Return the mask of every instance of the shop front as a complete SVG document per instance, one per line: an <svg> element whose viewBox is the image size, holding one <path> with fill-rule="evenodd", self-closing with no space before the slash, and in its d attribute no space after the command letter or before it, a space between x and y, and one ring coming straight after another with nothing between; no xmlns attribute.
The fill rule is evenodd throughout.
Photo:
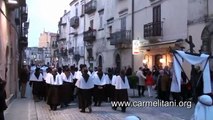
<svg viewBox="0 0 213 120"><path fill-rule="evenodd" d="M172 49L182 49L183 47L183 40L175 40L171 41L167 41L155 43L145 43L141 44L141 48L140 48L143 54L142 56L142 60L143 64L145 64L150 68L152 68L154 65L161 69L165 67L166 66L170 66L173 60L172 61L173 56L170 51L170 47Z"/></svg>

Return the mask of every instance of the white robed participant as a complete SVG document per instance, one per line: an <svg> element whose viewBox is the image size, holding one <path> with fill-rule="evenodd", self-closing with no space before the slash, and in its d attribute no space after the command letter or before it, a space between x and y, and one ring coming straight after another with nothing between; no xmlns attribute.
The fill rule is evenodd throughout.
<svg viewBox="0 0 213 120"><path fill-rule="evenodd" d="M53 69L52 75L53 76L49 75L46 81L50 82L49 83L48 94L47 100L47 104L50 106L51 110L56 110L58 105L60 105L60 101L61 95L60 97L61 92L60 94L60 89L63 84L63 81L60 74L58 72L57 74L57 69Z"/></svg>
<svg viewBox="0 0 213 120"><path fill-rule="evenodd" d="M127 102L128 100L128 89L130 89L129 82L127 78L127 76L125 76L125 70L121 70L120 75L116 77L115 84L114 82L115 86L115 102ZM126 106L122 106L124 107L120 107L122 108L122 112L126 112ZM113 109L116 110L117 108L117 106L114 106Z"/></svg>
<svg viewBox="0 0 213 120"><path fill-rule="evenodd" d="M52 67L51 69L50 67L46 69L46 74L47 75L43 76L45 85L44 84L45 92L44 99L46 102L48 95L47 97L48 93L49 89L48 91L50 84L50 80L52 79L50 79L52 76Z"/></svg>
<svg viewBox="0 0 213 120"><path fill-rule="evenodd" d="M114 101L114 98L115 94L114 96L115 90L115 86L114 82L115 84L116 75L113 75L113 72L111 68L110 69L109 67L108 72L106 75L106 83L107 81L105 88L105 93L107 98L107 102L109 100L110 101Z"/></svg>
<svg viewBox="0 0 213 120"><path fill-rule="evenodd" d="M194 117L193 120L212 120L213 118L213 101L211 97L207 95L203 95L199 97L198 100L198 101L195 107Z"/></svg>
<svg viewBox="0 0 213 120"><path fill-rule="evenodd" d="M45 91L44 90L43 80L43 76L40 72L40 68L36 68L35 72L32 74L31 73L30 80L30 86L32 86L32 91L33 97L36 102L42 99L43 96Z"/></svg>
<svg viewBox="0 0 213 120"><path fill-rule="evenodd" d="M78 89L78 96L79 108L82 110L79 112L85 112L85 109L88 108L90 113L92 111L91 107L92 101L92 90L94 87L94 85L92 77L88 75L88 71L87 68L84 68L82 76L78 79L75 85Z"/></svg>
<svg viewBox="0 0 213 120"><path fill-rule="evenodd" d="M73 85L73 80L72 76L73 77L69 69L70 68L65 68L63 73L61 75L63 82L63 86L61 88L62 95L61 98L61 103L62 101L61 105L62 105L61 107L65 106L69 106L67 105L72 101L73 95L74 83Z"/></svg>
<svg viewBox="0 0 213 120"><path fill-rule="evenodd" d="M93 76L94 86L95 84L93 92L94 102L94 106L101 106L102 101L105 99L106 99L106 95L104 94L104 90L105 86L107 83L106 75L103 73L102 68L103 67L98 67L98 71L96 74L95 72Z"/></svg>
<svg viewBox="0 0 213 120"><path fill-rule="evenodd" d="M37 67L34 65L30 67L30 75L34 73Z"/></svg>
<svg viewBox="0 0 213 120"><path fill-rule="evenodd" d="M80 70L76 71L75 74L74 78L79 79L80 79L82 75L82 71L85 67L86 68L88 67L84 64L81 64L80 66ZM92 75L90 71L87 72L87 73L90 77Z"/></svg>
<svg viewBox="0 0 213 120"><path fill-rule="evenodd" d="M44 66L41 67L41 68L44 79L45 77L47 73L48 72L46 72L48 67Z"/></svg>

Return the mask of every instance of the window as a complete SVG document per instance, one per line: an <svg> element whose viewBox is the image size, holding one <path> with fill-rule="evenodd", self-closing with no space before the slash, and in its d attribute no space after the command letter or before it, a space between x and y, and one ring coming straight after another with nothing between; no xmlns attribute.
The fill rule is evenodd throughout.
<svg viewBox="0 0 213 120"><path fill-rule="evenodd" d="M126 30L126 17L122 17L124 18L121 18L121 30Z"/></svg>
<svg viewBox="0 0 213 120"><path fill-rule="evenodd" d="M108 34L107 38L110 38L112 33L112 26L109 26L108 29Z"/></svg>
<svg viewBox="0 0 213 120"><path fill-rule="evenodd" d="M153 27L152 25L153 29L152 34L155 36L160 36L161 34L161 6L159 5L154 7L153 8Z"/></svg>
<svg viewBox="0 0 213 120"><path fill-rule="evenodd" d="M110 26L108 27L109 31L109 34L112 34L112 26Z"/></svg>
<svg viewBox="0 0 213 120"><path fill-rule="evenodd" d="M100 15L100 29L103 28L103 15Z"/></svg>
<svg viewBox="0 0 213 120"><path fill-rule="evenodd" d="M76 8L76 10L75 13L76 11L75 15L78 16L78 8Z"/></svg>
<svg viewBox="0 0 213 120"><path fill-rule="evenodd" d="M80 49L80 55L83 56L84 56L84 46L81 46Z"/></svg>
<svg viewBox="0 0 213 120"><path fill-rule="evenodd" d="M153 22L155 23L161 21L161 6L159 5L154 7L153 8Z"/></svg>
<svg viewBox="0 0 213 120"><path fill-rule="evenodd" d="M92 48L88 48L90 49L87 49L88 54L88 58L92 58L93 57L93 53Z"/></svg>
<svg viewBox="0 0 213 120"><path fill-rule="evenodd" d="M93 20L90 20L90 28L93 29L93 24L94 24Z"/></svg>
<svg viewBox="0 0 213 120"><path fill-rule="evenodd" d="M99 28L102 29L103 27L103 19L104 9L102 9L98 11L99 13L99 19L100 23Z"/></svg>
<svg viewBox="0 0 213 120"><path fill-rule="evenodd" d="M81 9L81 13L83 16L84 12L84 5L82 5Z"/></svg>

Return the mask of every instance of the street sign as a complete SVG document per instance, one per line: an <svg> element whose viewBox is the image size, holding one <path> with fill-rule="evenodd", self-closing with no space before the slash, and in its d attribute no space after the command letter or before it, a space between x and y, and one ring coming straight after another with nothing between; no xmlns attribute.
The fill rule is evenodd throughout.
<svg viewBox="0 0 213 120"><path fill-rule="evenodd" d="M133 40L132 43L132 54L135 55L139 55L140 53L140 40Z"/></svg>

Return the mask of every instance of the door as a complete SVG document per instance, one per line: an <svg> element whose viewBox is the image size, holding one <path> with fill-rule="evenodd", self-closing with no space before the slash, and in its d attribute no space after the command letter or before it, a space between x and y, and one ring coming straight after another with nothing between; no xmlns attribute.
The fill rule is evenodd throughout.
<svg viewBox="0 0 213 120"><path fill-rule="evenodd" d="M154 7L153 8L153 27L152 25L153 29L153 34L152 32L153 36L160 36L161 34L161 5L159 5Z"/></svg>
<svg viewBox="0 0 213 120"><path fill-rule="evenodd" d="M102 61L103 63L102 59L102 56L100 54L99 59L99 67L102 67Z"/></svg>
<svg viewBox="0 0 213 120"><path fill-rule="evenodd" d="M162 59L162 55L161 54L157 54L156 56L155 54L155 60L154 58L155 62L155 65L160 69L164 68L163 67L161 62L160 61L161 57Z"/></svg>
<svg viewBox="0 0 213 120"><path fill-rule="evenodd" d="M121 59L119 54L116 55L116 61L115 59L116 65L117 70L118 69L119 72L121 68Z"/></svg>

